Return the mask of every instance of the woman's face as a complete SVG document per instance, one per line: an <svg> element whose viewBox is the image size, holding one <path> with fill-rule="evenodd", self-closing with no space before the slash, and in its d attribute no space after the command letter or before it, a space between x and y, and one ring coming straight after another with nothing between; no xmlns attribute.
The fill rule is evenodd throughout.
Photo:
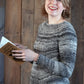
<svg viewBox="0 0 84 84"><path fill-rule="evenodd" d="M48 14L48 15L53 16L59 16L60 14L60 17L62 13L65 8L64 8L62 3L61 0L45 0L45 9Z"/></svg>

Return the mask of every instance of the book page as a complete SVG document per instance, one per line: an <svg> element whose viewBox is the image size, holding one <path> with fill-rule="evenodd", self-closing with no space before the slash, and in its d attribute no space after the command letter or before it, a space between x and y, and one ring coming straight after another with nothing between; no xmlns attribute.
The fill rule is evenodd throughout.
<svg viewBox="0 0 84 84"><path fill-rule="evenodd" d="M0 49L2 47L9 42L10 43L14 45L16 44L13 43L3 36L2 36L0 44Z"/></svg>

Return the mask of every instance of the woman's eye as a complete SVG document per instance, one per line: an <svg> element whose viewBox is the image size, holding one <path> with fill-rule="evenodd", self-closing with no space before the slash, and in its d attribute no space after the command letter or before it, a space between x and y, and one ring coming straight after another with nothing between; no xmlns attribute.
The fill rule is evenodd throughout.
<svg viewBox="0 0 84 84"><path fill-rule="evenodd" d="M55 0L58 1L62 1L60 0ZM54 0L50 0L48 1L52 1Z"/></svg>
<svg viewBox="0 0 84 84"><path fill-rule="evenodd" d="M62 1L60 0L55 0L58 1Z"/></svg>

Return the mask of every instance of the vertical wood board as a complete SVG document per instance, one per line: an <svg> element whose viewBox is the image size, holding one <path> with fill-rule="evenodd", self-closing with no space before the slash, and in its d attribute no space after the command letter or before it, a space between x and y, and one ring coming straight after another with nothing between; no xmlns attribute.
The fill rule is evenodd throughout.
<svg viewBox="0 0 84 84"><path fill-rule="evenodd" d="M20 33L21 29L21 0L6 0L6 9L5 22L5 36L10 40L14 42L16 42L20 43L20 35L21 31Z"/></svg>
<svg viewBox="0 0 84 84"><path fill-rule="evenodd" d="M23 38L21 40L23 45L29 46L27 47L31 49L33 44L32 41L33 43L33 32L34 32L33 28L34 20L33 22L34 18L34 0L22 0L22 31L21 36L22 34L21 38Z"/></svg>

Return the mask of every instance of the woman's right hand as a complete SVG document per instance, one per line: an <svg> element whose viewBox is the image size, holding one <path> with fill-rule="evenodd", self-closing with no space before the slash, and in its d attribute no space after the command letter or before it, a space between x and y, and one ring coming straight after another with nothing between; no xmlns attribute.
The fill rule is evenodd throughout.
<svg viewBox="0 0 84 84"><path fill-rule="evenodd" d="M31 61L29 62L33 61L37 61L37 60L39 56L39 54L34 52L35 51L33 51L29 49L23 49L21 50L12 50L12 56L17 59L22 59L24 61Z"/></svg>
<svg viewBox="0 0 84 84"><path fill-rule="evenodd" d="M27 46L23 46L23 45L18 43L14 43L18 48L23 49L27 49Z"/></svg>

